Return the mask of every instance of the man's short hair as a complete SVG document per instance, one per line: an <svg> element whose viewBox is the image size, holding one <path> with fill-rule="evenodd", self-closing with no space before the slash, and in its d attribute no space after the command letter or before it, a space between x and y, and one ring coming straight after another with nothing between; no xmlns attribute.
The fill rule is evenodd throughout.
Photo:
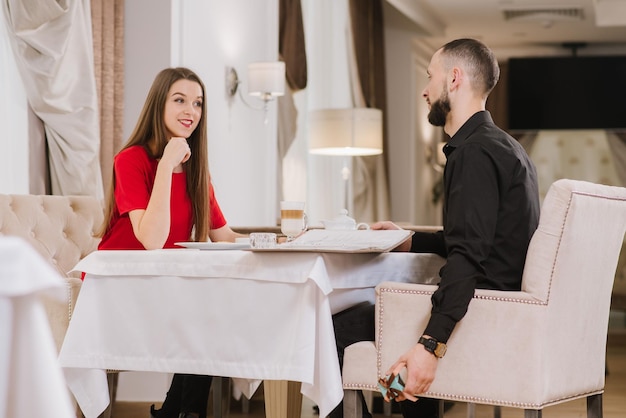
<svg viewBox="0 0 626 418"><path fill-rule="evenodd" d="M472 88L477 92L487 96L492 90L498 81L500 73L499 66L494 54L486 45L479 41L474 39L465 38L454 40L446 44L441 48L444 61L445 68L449 69L460 62L463 63L470 76Z"/></svg>

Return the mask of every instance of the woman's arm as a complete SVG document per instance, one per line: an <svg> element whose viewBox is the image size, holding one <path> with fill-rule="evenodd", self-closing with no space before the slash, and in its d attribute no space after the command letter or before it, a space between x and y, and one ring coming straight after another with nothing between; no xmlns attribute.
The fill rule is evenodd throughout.
<svg viewBox="0 0 626 418"><path fill-rule="evenodd" d="M170 205L172 181L172 173L182 169L181 164L189 158L190 150L185 138L176 137L169 140L162 157L158 164L152 192L146 210L131 210L129 214L135 236L147 250L163 248L170 232Z"/></svg>
<svg viewBox="0 0 626 418"><path fill-rule="evenodd" d="M210 230L209 237L212 242L234 242L236 238L247 237L247 235L242 234L234 232L228 225L226 225L220 228Z"/></svg>

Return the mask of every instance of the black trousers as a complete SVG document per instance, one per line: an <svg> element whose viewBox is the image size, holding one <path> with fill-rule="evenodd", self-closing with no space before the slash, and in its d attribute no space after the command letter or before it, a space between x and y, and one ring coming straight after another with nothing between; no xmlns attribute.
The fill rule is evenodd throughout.
<svg viewBox="0 0 626 418"><path fill-rule="evenodd" d="M358 305L333 315L333 322L340 368L343 368L344 349L350 345L360 341L375 341L375 306L371 304L367 303ZM417 402L407 401L400 402L401 411L404 418L438 418L438 401L433 399L425 398L420 398ZM329 418L343 418L343 403L341 403L330 413ZM363 395L360 392L360 396L363 407L363 418L371 418L372 415L368 412Z"/></svg>
<svg viewBox="0 0 626 418"><path fill-rule="evenodd" d="M165 400L158 414L158 418L178 418L179 413L184 412L199 413L200 418L206 418L208 397L212 379L212 376L185 374L175 374L173 378Z"/></svg>

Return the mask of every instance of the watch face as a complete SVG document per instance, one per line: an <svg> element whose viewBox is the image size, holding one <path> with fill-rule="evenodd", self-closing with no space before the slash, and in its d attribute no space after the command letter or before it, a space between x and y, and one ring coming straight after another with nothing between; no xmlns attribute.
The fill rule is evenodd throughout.
<svg viewBox="0 0 626 418"><path fill-rule="evenodd" d="M447 349L446 345L442 343L436 343L437 346L434 352L434 353L438 358L442 358L445 354Z"/></svg>

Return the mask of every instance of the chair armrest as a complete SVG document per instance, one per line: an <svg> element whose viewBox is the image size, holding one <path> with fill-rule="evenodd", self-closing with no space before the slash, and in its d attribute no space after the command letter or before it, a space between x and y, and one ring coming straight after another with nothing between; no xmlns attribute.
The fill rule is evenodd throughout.
<svg viewBox="0 0 626 418"><path fill-rule="evenodd" d="M552 321L548 318L559 318L567 313L563 307L551 305L525 292L477 290L465 316L456 326L448 343L448 352L439 362L435 379L427 395L436 398L458 400L481 399L480 403L506 404L525 403L532 405L545 398L556 402L566 396L566 388L575 388L580 394L593 393L604 385L603 361L602 341L589 341L585 344L578 344L566 335L577 335L565 321ZM432 295L437 286L389 282L383 282L377 286L376 332L377 364L380 377L399 357L416 344L430 317ZM537 376L553 376L549 383L537 382ZM574 328L594 326L590 324L573 323ZM534 361L519 362L523 357Z"/></svg>
<svg viewBox="0 0 626 418"><path fill-rule="evenodd" d="M533 335L542 335L544 317L546 306L525 292L508 292L488 290L477 290L465 316L457 325L448 343L448 352L439 362L436 378L429 392L432 396L445 399L459 399L464 396L478 396L488 393L495 399L502 399L507 395L499 391L499 384L485 384L490 381L499 382L506 381L508 371L516 367L515 359L524 356L540 359L545 348L545 340L535 337L529 338L528 329L534 329ZM383 282L377 286L376 335L379 375L383 374L399 357L416 344L429 319L432 306L430 298L438 286L430 285ZM530 377L533 368L542 367L542 362L538 361L521 374ZM523 380L517 383L519 390L531 391ZM511 356L493 356L495 350L509 352ZM491 378L485 375L485 369L494 374Z"/></svg>
<svg viewBox="0 0 626 418"><path fill-rule="evenodd" d="M344 354L344 362L342 374L343 385L344 389L355 390L359 389L361 390L378 391L377 381L379 377L376 365L377 354L374 342L370 341L361 341L346 347Z"/></svg>

